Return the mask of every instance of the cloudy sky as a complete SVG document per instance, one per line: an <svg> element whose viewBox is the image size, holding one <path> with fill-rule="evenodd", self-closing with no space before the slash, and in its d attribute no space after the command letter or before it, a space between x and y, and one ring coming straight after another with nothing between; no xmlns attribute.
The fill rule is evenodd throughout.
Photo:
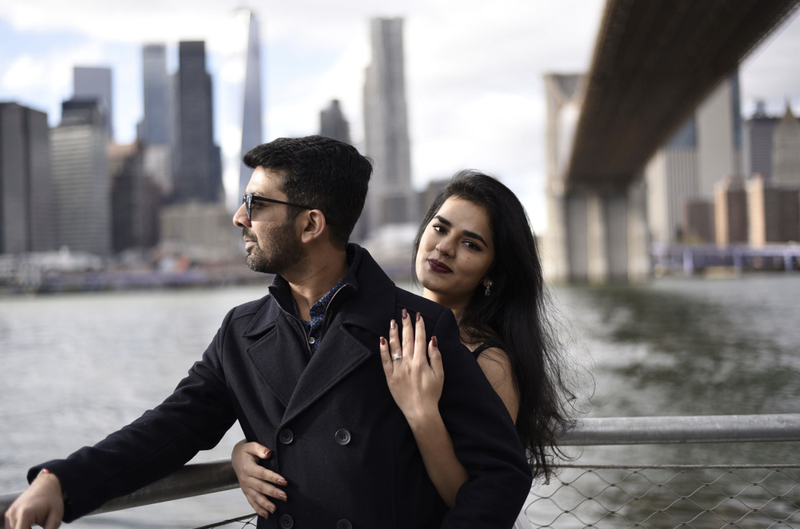
<svg viewBox="0 0 800 529"><path fill-rule="evenodd" d="M542 75L548 72L577 72L587 70L604 0L407 0L403 2L384 0L295 0L291 2L251 2L251 6L261 22L264 138L318 133L320 110L333 98L341 100L356 145L363 145L362 94L364 70L370 59L368 18L402 16L405 20L406 76L414 185L421 190L430 179L441 179L464 167L478 168L498 176L522 198L536 230L544 230L544 128L545 110ZM209 68L214 80L216 138L227 160L226 183L235 182L240 130L245 34L239 0L25 0L0 0L0 101L15 101L47 112L52 126L60 120L60 102L72 95L72 66L109 66L113 68L115 141L127 144L135 139L135 125L142 118L141 45L145 42L164 42L169 46L168 68L176 68L178 40L206 40ZM800 112L800 69L797 58L800 47L800 19L796 16L747 59L741 68L742 112L751 113L756 99L765 99L771 112L782 112L786 98L790 99L796 114Z"/></svg>

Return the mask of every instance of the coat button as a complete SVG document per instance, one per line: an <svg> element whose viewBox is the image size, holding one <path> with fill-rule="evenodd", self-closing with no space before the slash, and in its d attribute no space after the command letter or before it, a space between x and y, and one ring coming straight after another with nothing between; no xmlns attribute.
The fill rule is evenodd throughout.
<svg viewBox="0 0 800 529"><path fill-rule="evenodd" d="M290 444L293 442L294 438L293 432L289 429L283 429L279 434L279 439L282 444Z"/></svg>
<svg viewBox="0 0 800 529"><path fill-rule="evenodd" d="M352 529L352 524L349 520L345 519L344 519L337 521L336 529Z"/></svg>
<svg viewBox="0 0 800 529"><path fill-rule="evenodd" d="M288 514L283 514L280 518L279 522L282 529L290 529L293 527L294 523L293 518Z"/></svg>
<svg viewBox="0 0 800 529"><path fill-rule="evenodd" d="M350 432L346 429L343 428L338 430L335 434L336 439L337 443L344 446L348 444L351 440L351 436Z"/></svg>
<svg viewBox="0 0 800 529"><path fill-rule="evenodd" d="M311 336L308 337L308 342L310 345L314 345L316 342L316 341L315 337Z"/></svg>

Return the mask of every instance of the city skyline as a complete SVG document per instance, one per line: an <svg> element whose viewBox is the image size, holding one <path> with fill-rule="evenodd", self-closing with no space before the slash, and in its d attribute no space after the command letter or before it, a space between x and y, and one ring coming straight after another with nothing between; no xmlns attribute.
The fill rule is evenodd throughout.
<svg viewBox="0 0 800 529"><path fill-rule="evenodd" d="M319 112L332 99L339 99L351 126L354 143L363 149L363 117L361 97L365 67L369 62L369 18L373 16L403 16L406 22L405 49L413 182L417 190L464 167L474 167L497 175L518 194L529 211L535 230L544 227L544 94L542 74L549 71L582 72L588 68L603 2L599 0L574 1L557 4L508 0L489 6L476 3L466 6L443 0L422 4L350 1L345 7L310 1L273 10L254 9L262 21L261 35L264 139L317 133ZM22 6L0 4L0 100L17 102L47 112L52 126L58 122L58 105L71 95L71 68L77 65L111 66L114 70L115 126L119 143L131 142L135 136L135 124L142 118L141 45L151 42L166 42L169 72L176 70L177 40L206 39L209 51L209 71L215 79L215 136L227 158L239 150L245 39L233 2L197 2L190 12L176 3L155 14L141 11L133 2L120 1L111 8L98 3L89 17L90 1L83 12L45 0L34 0ZM753 111L756 97L766 99L769 114L782 113L785 98L790 97L796 114L800 113L800 77L791 51L800 45L800 23L797 16L777 32L742 65L742 105L745 116Z"/></svg>

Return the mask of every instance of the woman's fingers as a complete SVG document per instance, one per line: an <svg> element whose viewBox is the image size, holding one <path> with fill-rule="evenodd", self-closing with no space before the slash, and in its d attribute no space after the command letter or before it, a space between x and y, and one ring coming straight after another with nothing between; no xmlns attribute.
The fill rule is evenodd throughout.
<svg viewBox="0 0 800 529"><path fill-rule="evenodd" d="M380 351L383 369L387 377L391 375L393 371L393 361L391 357L390 350L389 341L385 337L381 336L380 339Z"/></svg>
<svg viewBox="0 0 800 529"><path fill-rule="evenodd" d="M400 341L399 328L397 323L394 319L390 321L389 340L388 338L389 346L389 352L390 352L392 361L396 361L394 359L396 355L403 355L402 345Z"/></svg>
<svg viewBox="0 0 800 529"><path fill-rule="evenodd" d="M271 456L271 450L264 446L256 442L250 442L243 445L244 452L256 458L261 459L266 459Z"/></svg>
<svg viewBox="0 0 800 529"><path fill-rule="evenodd" d="M414 350L414 332L412 318L406 309L402 309L402 343L403 345L402 350L403 360L413 360L415 351Z"/></svg>
<svg viewBox="0 0 800 529"><path fill-rule="evenodd" d="M254 492L249 494L245 492L246 499L255 512L261 516L267 518L275 512L275 505L267 497L261 494Z"/></svg>
<svg viewBox="0 0 800 529"><path fill-rule="evenodd" d="M285 491L265 479L260 479L253 477L247 480L247 486L256 492L267 497L287 501L287 495ZM283 482L282 485L286 484L282 477ZM276 483L279 481L273 481Z"/></svg>
<svg viewBox="0 0 800 529"><path fill-rule="evenodd" d="M428 357L431 368L436 378L442 380L444 376L444 371L441 354L438 348L438 340L434 335L428 343Z"/></svg>
<svg viewBox="0 0 800 529"><path fill-rule="evenodd" d="M283 486L287 485L288 483L284 477L268 469L264 469L263 467L259 467L261 471L258 477L264 482L274 483Z"/></svg>
<svg viewBox="0 0 800 529"><path fill-rule="evenodd" d="M426 341L426 336L424 322L420 313L416 313L415 323L414 344L414 357L418 363L427 363L427 356L425 353L427 348Z"/></svg>

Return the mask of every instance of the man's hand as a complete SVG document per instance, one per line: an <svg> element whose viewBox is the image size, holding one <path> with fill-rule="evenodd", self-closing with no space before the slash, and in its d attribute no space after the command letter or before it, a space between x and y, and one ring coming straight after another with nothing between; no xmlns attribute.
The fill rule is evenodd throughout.
<svg viewBox="0 0 800 529"><path fill-rule="evenodd" d="M5 529L30 529L35 523L46 529L55 529L60 526L64 513L63 495L60 480L53 474L43 470L35 479L24 493L20 495L7 511L5 515Z"/></svg>

